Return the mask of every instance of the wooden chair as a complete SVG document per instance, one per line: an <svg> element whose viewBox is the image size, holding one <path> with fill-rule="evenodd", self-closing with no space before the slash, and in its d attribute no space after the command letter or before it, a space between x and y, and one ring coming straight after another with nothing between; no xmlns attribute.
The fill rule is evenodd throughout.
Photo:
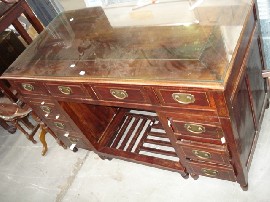
<svg viewBox="0 0 270 202"><path fill-rule="evenodd" d="M10 100L17 101L16 103L7 102L1 103L0 104L0 124L2 119L3 120L6 122L10 122L13 124L8 126L11 127L15 126L14 127L22 132L26 137L29 140L33 143L36 144L36 140L34 140L34 136L39 128L41 129L40 135L39 136L40 142L41 142L43 146L42 155L44 156L48 150L47 145L45 138L46 133L49 133L56 139L57 143L65 149L67 148L63 142L56 136L50 128L49 129L36 114L32 112L31 108L26 105L19 100L12 94L9 95ZM33 124L29 122L28 117L31 114L33 118L36 122L36 126L32 125ZM21 126L24 125L31 132L28 132ZM2 81L0 79L0 89L1 87L1 83ZM13 133L17 130L15 130L11 133Z"/></svg>
<svg viewBox="0 0 270 202"><path fill-rule="evenodd" d="M27 30L24 29L23 25L19 22L18 18L23 14L32 25L37 32L37 33L41 33L43 29L42 25L33 12L25 0L12 1L12 0L0 0L1 6L0 7L0 32L4 31L7 28L11 25L15 26L14 27L21 36L25 41L28 45L32 42L32 39L28 33ZM2 4L1 1L3 2Z"/></svg>
<svg viewBox="0 0 270 202"><path fill-rule="evenodd" d="M32 110L28 107L20 108L17 104L13 103L0 103L0 118L8 122L12 122L14 126L22 132L27 138L29 140L33 143L35 144L37 142L34 140L34 136L39 127L39 123L35 126L32 125L28 120L29 119L22 119L28 116ZM21 125L22 123L31 131L30 133L25 130Z"/></svg>
<svg viewBox="0 0 270 202"><path fill-rule="evenodd" d="M1 93L3 93L11 102L15 103L19 100L17 98L10 90L1 79L0 82L0 89ZM16 127L12 125L7 124L5 120L0 118L0 125L6 130L10 133L12 134L16 132ZM0 98L1 99L2 99L4 98Z"/></svg>
<svg viewBox="0 0 270 202"><path fill-rule="evenodd" d="M0 89L2 92L10 101L9 103L0 103L0 124L3 128L8 130L9 132L14 133L16 128L23 132L23 133L29 140L35 144L34 136L40 125L41 131L40 136L40 140L43 145L42 155L45 155L47 151L47 144L45 140L45 134L48 132L57 140L58 144L65 148L65 146L47 126L33 113L31 114L37 123L35 127L29 122L28 117L31 112L31 109L22 103L11 91L5 84L1 79L0 82ZM42 25L33 12L25 0L0 0L0 33L2 32L12 24L16 30L21 36L27 44L30 44L33 40L26 30L24 29L23 25L19 22L18 18L23 14L32 25L37 32L37 33L41 33L43 29ZM23 125L27 127L30 132L28 132L21 126ZM13 124L9 125L5 122L10 122Z"/></svg>
<svg viewBox="0 0 270 202"><path fill-rule="evenodd" d="M23 14L33 26L35 30L39 33L43 30L43 26L42 25L36 17L29 6L28 5L25 0L0 0L0 33L2 32L11 25L15 26L14 27L21 36L25 41L29 45L32 41L32 39L21 23L19 22L18 18ZM9 98L12 103L16 103L18 100L17 98L11 91L3 81L0 81L0 89L3 94L8 98ZM12 63L11 61L9 65Z"/></svg>
<svg viewBox="0 0 270 202"><path fill-rule="evenodd" d="M0 0L0 33L2 32L11 25L15 26L14 27L21 36L25 41L29 45L32 41L32 39L21 23L20 23L18 19L23 13L25 16L32 25L37 32L38 33L42 33L40 32L44 29L42 25L36 17L29 6L28 5L25 0ZM11 91L3 81L0 81L0 90L5 96L9 98L12 103L15 103L19 100L13 94ZM11 126L7 124L4 120L0 120L0 125L5 129L11 133L13 133L17 130L11 124ZM0 72L4 71L2 68Z"/></svg>

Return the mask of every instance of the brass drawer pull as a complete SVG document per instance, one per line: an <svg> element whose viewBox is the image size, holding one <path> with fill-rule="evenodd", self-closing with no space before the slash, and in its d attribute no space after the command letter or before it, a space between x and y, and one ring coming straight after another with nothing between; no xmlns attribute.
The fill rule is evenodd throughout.
<svg viewBox="0 0 270 202"><path fill-rule="evenodd" d="M52 110L51 109L50 107L46 106L40 106L41 110L47 114L50 114Z"/></svg>
<svg viewBox="0 0 270 202"><path fill-rule="evenodd" d="M202 168L201 170L203 173L204 174L208 176L215 177L217 176L218 172L217 170L207 169L206 168Z"/></svg>
<svg viewBox="0 0 270 202"><path fill-rule="evenodd" d="M80 141L76 138L72 137L68 137L69 141L73 144L77 144L77 142Z"/></svg>
<svg viewBox="0 0 270 202"><path fill-rule="evenodd" d="M54 122L54 124L57 128L64 129L65 127L66 126L62 123L58 122Z"/></svg>
<svg viewBox="0 0 270 202"><path fill-rule="evenodd" d="M72 93L72 91L70 87L64 86L58 86L59 91L64 94L67 95L71 95Z"/></svg>
<svg viewBox="0 0 270 202"><path fill-rule="evenodd" d="M124 90L110 89L110 92L115 98L120 99L124 99L128 97L128 95L126 91Z"/></svg>
<svg viewBox="0 0 270 202"><path fill-rule="evenodd" d="M211 158L211 154L208 152L197 150L192 150L192 153L198 157L198 158L205 159L210 159Z"/></svg>
<svg viewBox="0 0 270 202"><path fill-rule="evenodd" d="M184 127L185 127L187 131L192 132L190 133L200 134L205 132L205 127L201 125L197 124L185 124Z"/></svg>
<svg viewBox="0 0 270 202"><path fill-rule="evenodd" d="M23 89L27 90L28 91L33 91L34 90L34 86L30 84L22 84Z"/></svg>
<svg viewBox="0 0 270 202"><path fill-rule="evenodd" d="M175 101L181 104L188 104L193 103L195 102L195 98L194 95L185 93L173 93L172 96Z"/></svg>

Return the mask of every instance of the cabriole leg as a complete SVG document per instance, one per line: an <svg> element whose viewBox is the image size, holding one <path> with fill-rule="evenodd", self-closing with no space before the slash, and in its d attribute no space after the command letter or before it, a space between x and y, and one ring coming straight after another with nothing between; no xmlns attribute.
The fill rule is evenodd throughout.
<svg viewBox="0 0 270 202"><path fill-rule="evenodd" d="M46 130L42 127L41 126L41 130L39 138L40 138L40 142L41 142L43 146L42 155L43 157L45 155L48 149L47 147L46 138L45 140Z"/></svg>

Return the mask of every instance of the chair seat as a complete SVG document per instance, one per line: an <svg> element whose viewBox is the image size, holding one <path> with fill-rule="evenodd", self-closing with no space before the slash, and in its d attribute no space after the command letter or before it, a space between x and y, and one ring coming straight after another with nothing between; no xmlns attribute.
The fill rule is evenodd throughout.
<svg viewBox="0 0 270 202"><path fill-rule="evenodd" d="M13 103L0 103L0 118L4 119L6 121L12 121L16 119L25 117L26 116L31 112L31 108L21 108L17 105Z"/></svg>

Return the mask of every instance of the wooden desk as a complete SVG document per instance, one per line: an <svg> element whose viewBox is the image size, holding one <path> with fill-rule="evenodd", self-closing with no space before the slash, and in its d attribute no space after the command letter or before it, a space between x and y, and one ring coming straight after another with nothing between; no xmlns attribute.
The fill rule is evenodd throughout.
<svg viewBox="0 0 270 202"><path fill-rule="evenodd" d="M185 178L190 174L195 179L200 175L232 181L236 181L246 190L248 182L248 171L256 144L265 107L268 105L267 84L261 76L264 61L255 5L249 1L218 1L218 3L204 3L193 10L188 10L196 20L189 24L184 23L162 26L151 26L142 17L154 17L151 13L152 6L131 11L131 26L118 27L109 15L112 10L103 10L99 8L91 8L63 13L55 19L4 74L2 78L7 79L19 91L23 98L58 137L62 139L66 144L94 151L104 158L117 158L179 172ZM137 21L142 21L143 26L139 26Z"/></svg>

